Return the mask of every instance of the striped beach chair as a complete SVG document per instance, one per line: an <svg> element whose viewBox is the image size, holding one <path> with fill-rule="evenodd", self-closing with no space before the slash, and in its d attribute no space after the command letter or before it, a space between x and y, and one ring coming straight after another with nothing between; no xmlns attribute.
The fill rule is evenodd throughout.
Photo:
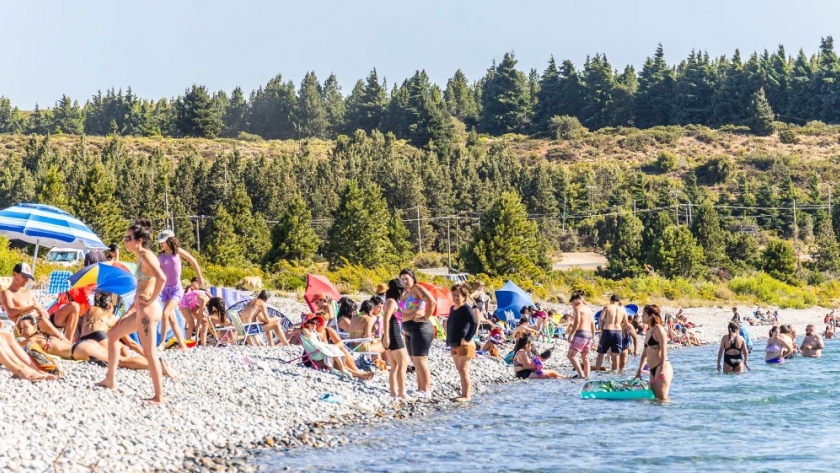
<svg viewBox="0 0 840 473"><path fill-rule="evenodd" d="M70 288L69 278L73 275L70 271L62 270L55 270L50 273L48 285L48 295L56 295L68 291Z"/></svg>

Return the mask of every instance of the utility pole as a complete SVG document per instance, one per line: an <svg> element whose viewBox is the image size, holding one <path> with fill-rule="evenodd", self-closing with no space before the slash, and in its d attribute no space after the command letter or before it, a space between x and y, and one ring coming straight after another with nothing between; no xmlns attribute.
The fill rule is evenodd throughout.
<svg viewBox="0 0 840 473"><path fill-rule="evenodd" d="M693 223L692 210L693 203L689 200L688 203L688 224L690 227Z"/></svg>
<svg viewBox="0 0 840 473"><path fill-rule="evenodd" d="M460 236L459 227L458 212L456 209L455 213L456 233L456 248L460 249L460 243L459 236Z"/></svg>
<svg viewBox="0 0 840 473"><path fill-rule="evenodd" d="M196 238L197 246L197 250L200 254L201 250L201 246L199 228L199 223L201 218L199 216L195 216L195 226Z"/></svg>
<svg viewBox="0 0 840 473"><path fill-rule="evenodd" d="M422 233L421 228L420 211L420 207L418 203L416 210L417 212L417 218L418 240L418 245L419 253L422 253Z"/></svg>
<svg viewBox="0 0 840 473"><path fill-rule="evenodd" d="M564 193L563 211L562 218L562 234L566 234L566 225L565 227L566 222L566 218L567 198L567 194Z"/></svg>
<svg viewBox="0 0 840 473"><path fill-rule="evenodd" d="M165 206L167 225L175 233L174 218L170 212L168 200L168 189L165 189Z"/></svg>
<svg viewBox="0 0 840 473"><path fill-rule="evenodd" d="M832 191L833 190L829 182L828 189L828 208L829 218L832 214L832 206L831 201Z"/></svg>
<svg viewBox="0 0 840 473"><path fill-rule="evenodd" d="M634 198L633 203L633 214L635 218L637 215L636 201Z"/></svg>
<svg viewBox="0 0 840 473"><path fill-rule="evenodd" d="M794 224L793 235L794 233L795 248L797 256L797 265L798 263L799 252L798 237L798 225L797 221L796 202L794 198L793 203L793 210Z"/></svg>
<svg viewBox="0 0 840 473"><path fill-rule="evenodd" d="M447 217L447 241L448 263L447 272L448 274L451 270L452 266L451 257L451 253L450 230L450 217Z"/></svg>
<svg viewBox="0 0 840 473"><path fill-rule="evenodd" d="M589 191L589 202L590 200L589 217L591 218L593 215L593 192L596 187L597 186L591 185L587 185L586 187Z"/></svg>

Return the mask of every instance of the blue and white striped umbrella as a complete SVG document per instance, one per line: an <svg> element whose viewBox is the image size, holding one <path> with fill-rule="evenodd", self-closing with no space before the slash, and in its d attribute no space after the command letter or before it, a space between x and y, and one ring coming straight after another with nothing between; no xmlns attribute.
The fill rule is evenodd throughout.
<svg viewBox="0 0 840 473"><path fill-rule="evenodd" d="M93 231L80 221L68 213L56 207L40 204L21 203L0 211L0 234L10 239L19 240L36 245L34 262L37 262L38 246L80 249L107 249L107 247Z"/></svg>
<svg viewBox="0 0 840 473"><path fill-rule="evenodd" d="M8 238L48 247L57 247L79 249L107 249L107 247L93 231L80 221L68 213L56 207L40 204L21 203L0 212L0 235L4 235Z"/></svg>

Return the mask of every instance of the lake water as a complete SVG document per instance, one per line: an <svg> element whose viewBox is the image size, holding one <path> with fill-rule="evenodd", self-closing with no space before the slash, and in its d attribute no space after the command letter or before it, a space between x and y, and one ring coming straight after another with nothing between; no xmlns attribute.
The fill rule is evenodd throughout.
<svg viewBox="0 0 840 473"><path fill-rule="evenodd" d="M730 471L734 472L803 471L840 471L840 426L837 421L840 391L840 342L828 340L821 359L796 358L780 365L766 365L763 360L763 344L756 344L753 371L742 375L719 375L715 369L716 345L670 352L676 378L671 391L672 402L581 400L578 394L582 382L538 380L502 386L493 393L477 396L472 404L422 419L355 427L355 443L334 449L300 449L280 454L273 452L256 460L264 472L288 467L293 471L449 472L456 471L518 471L541 472L566 471ZM631 357L633 370L639 365Z"/></svg>

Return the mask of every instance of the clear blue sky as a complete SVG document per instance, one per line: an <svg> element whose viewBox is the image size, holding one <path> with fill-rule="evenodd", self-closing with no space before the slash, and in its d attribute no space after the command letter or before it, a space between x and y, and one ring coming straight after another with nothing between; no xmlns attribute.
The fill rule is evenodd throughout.
<svg viewBox="0 0 840 473"><path fill-rule="evenodd" d="M707 50L712 56L731 55L736 47L744 54L783 43L791 55L802 47L809 55L817 51L821 36L834 35L840 49L840 1L671 1L507 1L487 0L361 1L195 0L149 0L130 2L107 0L72 0L66 1L0 0L0 29L4 45L0 46L0 92L22 109L32 109L35 103L51 107L63 92L82 102L101 89L131 86L138 95L148 98L173 97L195 82L228 92L239 84L247 94L279 73L299 84L307 70L315 70L321 82L334 71L346 93L374 67L392 84L424 68L440 86L460 67L472 81L479 78L493 61L513 49L522 70L543 70L550 55L571 60L579 67L587 55L604 52L616 69L629 63L639 67L661 41L669 63L676 63L694 48Z"/></svg>

